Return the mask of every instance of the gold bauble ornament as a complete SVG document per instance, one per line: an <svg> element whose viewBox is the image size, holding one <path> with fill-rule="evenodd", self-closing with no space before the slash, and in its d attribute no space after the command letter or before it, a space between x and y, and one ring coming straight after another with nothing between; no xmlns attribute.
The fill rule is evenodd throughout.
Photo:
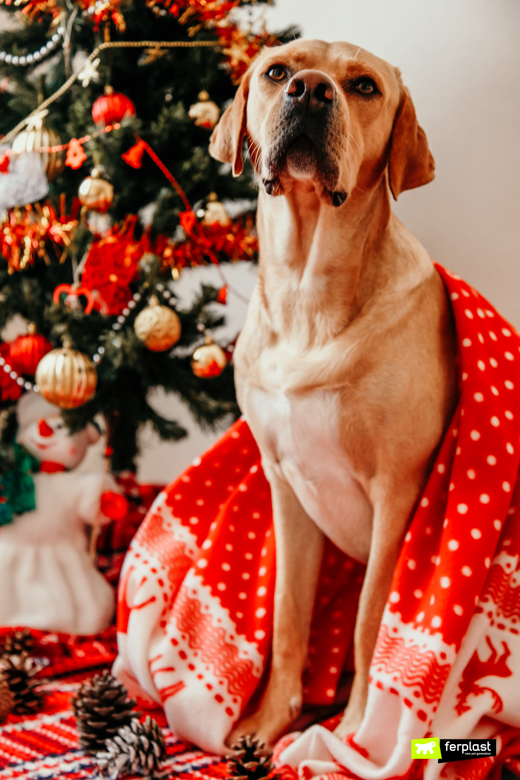
<svg viewBox="0 0 520 780"><path fill-rule="evenodd" d="M202 220L203 224L209 225L218 224L222 226L226 226L230 224L231 220L224 207L218 200L216 192L211 192L208 196L206 209Z"/></svg>
<svg viewBox="0 0 520 780"><path fill-rule="evenodd" d="M102 213L107 211L112 204L114 193L113 185L103 177L102 172L99 168L94 168L88 177L84 179L80 185L78 192L78 197L81 203L87 210Z"/></svg>
<svg viewBox="0 0 520 780"><path fill-rule="evenodd" d="M41 148L48 148L60 146L62 142L58 134L53 130L45 126L43 119L49 113L45 110L30 119L25 129L16 136L12 145L12 151L15 155L32 152L37 152ZM65 150L51 152L47 151L40 154L46 176L49 181L54 180L65 168Z"/></svg>
<svg viewBox="0 0 520 780"><path fill-rule="evenodd" d="M220 115L220 110L217 104L209 99L209 94L204 90L198 94L199 102L192 105L189 110L189 117L195 120L195 125L209 129L213 129L218 122Z"/></svg>
<svg viewBox="0 0 520 780"><path fill-rule="evenodd" d="M222 348L216 344L208 337L205 344L199 347L194 351L191 362L191 366L194 374L200 378L210 378L219 376L227 365L227 358Z"/></svg>
<svg viewBox="0 0 520 780"><path fill-rule="evenodd" d="M136 335L145 345L150 350L156 352L164 351L171 348L179 339L181 334L181 325L177 314L168 306L160 305L156 296L151 296L148 306L139 313L135 320L134 329Z"/></svg>
<svg viewBox="0 0 520 780"><path fill-rule="evenodd" d="M65 342L62 348L55 349L45 355L39 363L36 370L35 379L41 395L48 401L63 409L69 409L76 408L86 403L94 394L97 383L97 375L94 365L88 356L70 347L70 342Z"/></svg>

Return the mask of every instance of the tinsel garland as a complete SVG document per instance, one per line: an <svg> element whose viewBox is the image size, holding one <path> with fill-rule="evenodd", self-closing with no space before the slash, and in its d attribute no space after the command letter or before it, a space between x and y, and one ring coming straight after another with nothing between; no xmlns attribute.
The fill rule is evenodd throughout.
<svg viewBox="0 0 520 780"><path fill-rule="evenodd" d="M187 265L199 265L210 262L218 265L220 256L225 256L227 260L236 261L242 259L253 259L258 250L258 240L255 233L252 217L240 218L235 222L225 226L218 223L207 225L198 221L193 211L188 211L180 213L180 224L186 236L186 241L174 243L171 256L173 262L166 260L166 264L172 267L182 268Z"/></svg>
<svg viewBox="0 0 520 780"><path fill-rule="evenodd" d="M9 274L22 270L39 258L50 264L48 251L51 246L58 258L63 262L78 224L79 201L73 203L72 212L68 215L63 214L59 215L51 201L47 200L43 203L30 204L22 208L9 209L6 220L0 224L0 253L7 262Z"/></svg>
<svg viewBox="0 0 520 780"><path fill-rule="evenodd" d="M171 270L173 278L178 278L182 269L212 263L217 264L222 260L235 261L254 258L258 250L258 240L254 234L252 217L241 218L226 227L219 224L206 225L198 221L193 211L187 211L180 214L180 222L186 236L184 240L174 241L167 236L160 235L153 241L150 229L146 230L140 240L134 240L135 217L128 217L122 225L111 228L105 236L94 240L87 256L82 275L82 287L97 291L101 299L94 306L104 314L120 315L131 296L130 284L137 278L140 259L147 254L152 254L159 258L162 268Z"/></svg>
<svg viewBox="0 0 520 780"><path fill-rule="evenodd" d="M83 0L76 0L83 11L85 11L94 24L94 31L98 31L102 24L109 22L113 23L118 32L123 32L127 29L124 17L120 10L120 0Z"/></svg>
<svg viewBox="0 0 520 780"><path fill-rule="evenodd" d="M277 37L269 34L265 31L259 34L241 30L239 26L230 22L230 14L242 4L240 0L230 0L226 2L219 0L147 0L147 5L157 9L164 9L179 19L180 23L195 22L187 29L191 37L204 28L210 28L215 30L233 82L238 83L252 60L264 46L274 45L277 41Z"/></svg>
<svg viewBox="0 0 520 780"><path fill-rule="evenodd" d="M218 224L206 225L199 221L191 209L180 214L180 223L185 236L183 240L174 241L168 236L160 234L153 240L149 228L138 241L132 237L137 216L129 215L123 224L112 227L104 237L94 238L83 270L82 285L90 290L97 289L110 308L105 313L118 314L130 296L129 284L136 279L139 261L146 253L154 254L160 259L162 267L175 271L173 277L178 278L182 269L225 260L235 261L254 258L258 250L258 243L251 217L239 218L228 226ZM9 273L20 272L40 258L50 264L49 253L52 249L61 261L72 242L74 230L78 225L78 204L74 204L72 214L59 216L51 201L8 210L7 220L0 224L0 252L7 262Z"/></svg>

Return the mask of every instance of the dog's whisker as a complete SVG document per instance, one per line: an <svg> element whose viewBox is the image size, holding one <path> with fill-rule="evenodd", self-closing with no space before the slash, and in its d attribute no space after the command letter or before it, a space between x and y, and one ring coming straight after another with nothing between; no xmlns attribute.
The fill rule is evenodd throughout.
<svg viewBox="0 0 520 780"><path fill-rule="evenodd" d="M360 146L359 143L352 133L348 133L348 136L347 136L349 144L355 143L357 147L359 151L360 150Z"/></svg>
<svg viewBox="0 0 520 780"><path fill-rule="evenodd" d="M252 135L249 131L248 136L248 138L252 141L256 143L259 143L260 130L257 135L257 136Z"/></svg>
<svg viewBox="0 0 520 780"><path fill-rule="evenodd" d="M253 142L251 145L253 153L261 153L261 149L260 144L259 142Z"/></svg>

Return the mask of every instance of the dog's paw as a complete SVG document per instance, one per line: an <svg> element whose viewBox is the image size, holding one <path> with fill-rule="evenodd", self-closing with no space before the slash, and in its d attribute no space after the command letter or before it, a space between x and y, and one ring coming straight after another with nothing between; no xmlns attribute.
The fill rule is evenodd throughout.
<svg viewBox="0 0 520 780"><path fill-rule="evenodd" d="M356 733L360 726L363 719L363 712L359 712L351 711L347 708L340 722L333 732L341 741L345 742L347 737L348 736Z"/></svg>
<svg viewBox="0 0 520 780"><path fill-rule="evenodd" d="M231 748L238 742L239 738L248 735L253 736L267 747L272 747L281 736L288 731L292 723L300 713L302 704L301 696L293 696L287 704L272 701L264 700L256 712L243 720L239 721L226 740L226 745Z"/></svg>

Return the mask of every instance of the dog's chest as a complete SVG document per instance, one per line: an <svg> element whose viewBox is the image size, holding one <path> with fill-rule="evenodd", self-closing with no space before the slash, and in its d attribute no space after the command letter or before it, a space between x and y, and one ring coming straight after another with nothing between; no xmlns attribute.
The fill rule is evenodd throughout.
<svg viewBox="0 0 520 780"><path fill-rule="evenodd" d="M260 388L246 385L242 398L243 410L261 450L265 464L272 468L290 484L303 508L325 534L343 551L358 560L367 562L372 528L372 508L364 491L356 478L350 461L340 440L339 401L338 393L326 390L317 390L305 395L288 394L280 390L268 392Z"/></svg>

